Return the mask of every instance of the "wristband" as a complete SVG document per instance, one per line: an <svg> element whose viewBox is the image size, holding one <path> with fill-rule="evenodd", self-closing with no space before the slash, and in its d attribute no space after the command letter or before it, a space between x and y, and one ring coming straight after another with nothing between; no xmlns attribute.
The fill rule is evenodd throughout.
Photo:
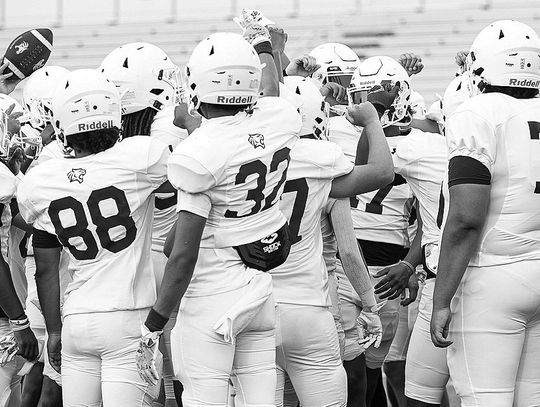
<svg viewBox="0 0 540 407"><path fill-rule="evenodd" d="M11 330L15 332L24 330L30 327L30 324L28 319L25 314L22 319L10 320L9 319L9 323Z"/></svg>
<svg viewBox="0 0 540 407"><path fill-rule="evenodd" d="M149 329L150 332L162 331L164 327L167 323L169 319L165 317L160 314L152 308L149 313L147 317L145 322L145 326Z"/></svg>
<svg viewBox="0 0 540 407"><path fill-rule="evenodd" d="M264 41L255 45L254 46L255 51L256 49L257 54L267 53L273 56L271 41Z"/></svg>
<svg viewBox="0 0 540 407"><path fill-rule="evenodd" d="M169 378L165 378L163 379L164 385L165 398L168 400L175 400L176 398L174 390L174 387L173 380Z"/></svg>
<svg viewBox="0 0 540 407"><path fill-rule="evenodd" d="M402 260L399 262L403 264L409 269L410 273L410 274L414 274L416 271L415 267L410 263L408 261Z"/></svg>

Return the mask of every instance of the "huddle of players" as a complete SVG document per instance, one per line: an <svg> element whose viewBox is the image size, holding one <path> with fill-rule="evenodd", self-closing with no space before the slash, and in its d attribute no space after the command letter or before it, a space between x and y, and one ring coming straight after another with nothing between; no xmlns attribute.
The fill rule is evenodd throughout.
<svg viewBox="0 0 540 407"><path fill-rule="evenodd" d="M183 405L373 405L374 390L398 327L400 296L407 286L412 294L401 305L414 302L419 278L426 278L407 354L405 391L409 405L440 405L449 373L464 405L536 405L534 354L520 362L520 355L537 349L526 328L538 326L530 293L526 295L531 319L521 323L524 331L501 349L488 323L479 337L477 323L495 304L482 295L483 307L475 304L480 288L473 281L454 301L468 304L454 308L451 353L432 345L447 346L449 304L473 252L456 261L456 252L444 250L456 236L440 240L443 216L470 231L456 203L476 196L474 189L463 196L461 188L493 188L488 224L475 268L525 261L530 274L520 275L523 264L512 266L515 290L535 290L534 270L539 228L529 219L540 210L535 197L522 199L534 180L535 156L519 157L530 148L521 140L514 146L487 131L505 132L506 119L519 136L524 114L527 140L536 140L540 42L532 29L514 21L496 22L481 32L473 45L462 74L449 85L440 110L422 118L422 108L412 106L411 83L406 69L390 57L375 57L362 61L342 44L323 44L307 56L288 61L284 51L287 36L254 10L237 19L244 35L221 33L211 35L196 47L187 65L185 95L180 95L176 68L159 48L143 43L127 44L110 53L98 69L59 73L57 68L44 68L29 79L41 85L58 72L54 80L33 95L42 112L42 133L55 133L59 143L47 144L20 184L2 167L2 187L11 185L2 198L6 204L16 195L22 220L31 225L38 297L29 302L40 307L46 324L48 365L60 372L64 405L150 405L160 392L159 379L163 376L165 405L174 401L173 378L181 380ZM33 361L39 353L25 314L6 284L2 289L7 334L13 329L20 354ZM437 269L449 270L455 262L462 265L458 280L434 288ZM513 354L495 378L502 384L491 385L500 355L485 360L484 353L508 352L511 345ZM7 397L20 363L18 356L5 364ZM515 237L513 224L524 240L508 254L501 254L501 242ZM419 218L415 239L409 237L409 219L414 204ZM411 74L421 70L419 60L405 56L403 64ZM32 82L25 87L25 104L32 110ZM507 188L509 172L517 174L514 188ZM507 318L515 303L510 302L498 318ZM503 291L510 283L489 275ZM503 95L511 85L519 96ZM521 208L510 206L519 195ZM2 225L10 224L4 208ZM521 212L522 222L509 222ZM469 239L469 252L478 245Z"/></svg>

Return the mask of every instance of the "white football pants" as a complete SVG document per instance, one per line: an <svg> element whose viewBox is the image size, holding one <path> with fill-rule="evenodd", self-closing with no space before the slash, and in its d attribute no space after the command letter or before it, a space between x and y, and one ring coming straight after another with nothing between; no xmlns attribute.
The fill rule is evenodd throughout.
<svg viewBox="0 0 540 407"><path fill-rule="evenodd" d="M140 378L136 365L135 356L141 335L141 327L150 309L80 314L65 316L62 331L62 381L63 403L65 407L118 407L149 406L158 394L159 386L150 386Z"/></svg>
<svg viewBox="0 0 540 407"><path fill-rule="evenodd" d="M522 261L505 265L485 267L469 267L464 276L451 305L452 313L452 321L450 325L450 339L454 342L448 349L448 364L453 383L463 407L479 406L484 407L521 407L540 406L540 261Z"/></svg>
<svg viewBox="0 0 540 407"><path fill-rule="evenodd" d="M272 295L266 302L243 331L238 334L234 344L226 342L223 336L215 332L213 327L220 318L241 298L246 287L218 294L198 297L184 297L181 302L175 327L171 331L171 350L175 376L183 383L182 403L186 407L217 406L227 407L229 396L229 378L233 383L236 394L234 398L235 406L269 407L274 405L276 378L275 355L275 308Z"/></svg>
<svg viewBox="0 0 540 407"><path fill-rule="evenodd" d="M278 370L278 384L276 392L276 405L282 407L285 376L284 371L288 374L297 396L302 406L316 407L323 406L346 406L347 398L347 384L346 373L343 367L341 359L338 336L332 313L327 307L308 306L278 303L277 307L276 328L276 358Z"/></svg>
<svg viewBox="0 0 540 407"><path fill-rule="evenodd" d="M419 306L419 313L415 323L409 345L406 363L405 375L406 379L405 386L405 395L410 398L431 404L440 404L449 378L449 373L447 363L447 352L446 348L438 348L434 346L431 339L430 324L433 306L433 294L435 282L435 278L426 280Z"/></svg>

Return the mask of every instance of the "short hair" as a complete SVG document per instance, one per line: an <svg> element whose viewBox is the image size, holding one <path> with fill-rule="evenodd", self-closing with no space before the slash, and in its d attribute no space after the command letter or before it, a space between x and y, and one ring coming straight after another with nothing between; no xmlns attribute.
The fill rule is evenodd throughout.
<svg viewBox="0 0 540 407"><path fill-rule="evenodd" d="M157 112L155 109L149 107L142 110L128 114L122 116L122 137L126 138L139 135L149 136L150 134L151 125Z"/></svg>
<svg viewBox="0 0 540 407"><path fill-rule="evenodd" d="M78 133L66 136L67 142L67 146L72 148L75 150L79 150L95 154L106 150L114 146L119 141L120 131L116 126L111 128L108 128Z"/></svg>
<svg viewBox="0 0 540 407"><path fill-rule="evenodd" d="M488 85L483 83L479 83L479 89L484 93L502 93L515 98L520 99L531 99L536 97L539 93L539 89L533 88L526 88L514 87L500 86Z"/></svg>

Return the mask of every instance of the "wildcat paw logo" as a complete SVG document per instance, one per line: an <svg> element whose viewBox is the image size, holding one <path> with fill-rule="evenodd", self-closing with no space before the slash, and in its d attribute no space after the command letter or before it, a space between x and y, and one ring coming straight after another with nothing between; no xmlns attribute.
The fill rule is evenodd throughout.
<svg viewBox="0 0 540 407"><path fill-rule="evenodd" d="M24 52L28 49L29 45L28 42L24 41L19 44L15 45L16 53L18 55Z"/></svg>
<svg viewBox="0 0 540 407"><path fill-rule="evenodd" d="M265 147L264 136L261 134L256 133L258 134L249 134L248 141L255 149L259 147L263 148L264 149Z"/></svg>
<svg viewBox="0 0 540 407"><path fill-rule="evenodd" d="M70 183L75 182L77 182L81 184L83 183L85 174L86 174L86 170L81 168L76 168L78 169L73 169L69 172L67 174L68 180L69 178Z"/></svg>

